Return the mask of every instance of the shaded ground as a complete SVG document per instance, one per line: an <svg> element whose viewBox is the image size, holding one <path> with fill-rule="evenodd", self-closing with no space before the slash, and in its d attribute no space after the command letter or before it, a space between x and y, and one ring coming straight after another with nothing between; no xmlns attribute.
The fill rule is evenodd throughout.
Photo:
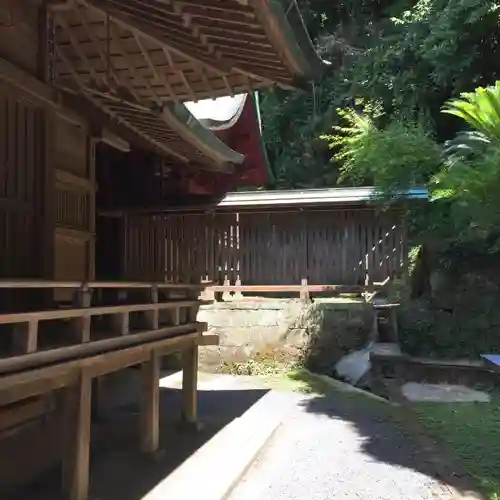
<svg viewBox="0 0 500 500"><path fill-rule="evenodd" d="M280 428L264 453L232 494L229 500L253 500L260 497L269 500L348 500L360 499L401 500L449 500L453 497L449 489L435 477L435 470L425 451L414 441L394 415L395 409L389 405L354 394L331 393L324 396L306 396Z"/></svg>
<svg viewBox="0 0 500 500"><path fill-rule="evenodd" d="M490 403L414 403L413 407L416 411L419 419L434 437L440 441L451 455L457 458L467 471L475 480L479 488L489 500L500 500L500 395L495 395Z"/></svg>
<svg viewBox="0 0 500 500"><path fill-rule="evenodd" d="M96 438L92 444L90 500L139 500L157 484L233 419L240 416L257 401L267 393L267 388L257 388L248 381L237 384L230 377L212 390L200 390L199 395L199 410L200 418L205 424L205 429L198 433L179 430L177 425L181 403L181 394L179 389L161 388L161 452L154 458L143 455L138 450L138 441L139 417L137 404L129 403L105 414L103 420L96 428L94 434ZM2 496L2 500L63 500L60 491L60 470L54 470L39 481L9 497Z"/></svg>
<svg viewBox="0 0 500 500"><path fill-rule="evenodd" d="M450 500L452 496L448 487L436 478L436 470L427 450L423 449L406 429L399 417L398 408L355 393L340 392L320 378L302 370L285 376L279 373L262 376L200 375L200 418L207 425L203 432L196 434L180 432L176 426L180 404L179 377L171 379L161 391L161 410L162 420L161 443L162 452L155 459L139 454L137 430L139 425L137 406L133 403L135 389L127 392L129 401L124 405L114 405L112 410L106 413L96 435L106 436L106 441L97 439L92 448L91 489L90 500L139 500L217 432L244 412L270 389L283 391L293 403L294 408L260 459L233 493L230 500L330 500L334 499L421 500ZM59 500L59 472L55 470L40 482L10 498L2 496L2 500Z"/></svg>

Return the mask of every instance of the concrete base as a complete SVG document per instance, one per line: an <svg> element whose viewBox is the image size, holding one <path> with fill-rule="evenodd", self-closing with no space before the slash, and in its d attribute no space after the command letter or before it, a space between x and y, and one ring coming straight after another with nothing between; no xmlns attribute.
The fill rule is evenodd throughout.
<svg viewBox="0 0 500 500"><path fill-rule="evenodd" d="M163 500L167 498L189 500L222 500L227 497L266 444L271 438L288 411L287 405L283 403L279 393L270 391L240 417L235 419L152 490L144 496L142 500Z"/></svg>

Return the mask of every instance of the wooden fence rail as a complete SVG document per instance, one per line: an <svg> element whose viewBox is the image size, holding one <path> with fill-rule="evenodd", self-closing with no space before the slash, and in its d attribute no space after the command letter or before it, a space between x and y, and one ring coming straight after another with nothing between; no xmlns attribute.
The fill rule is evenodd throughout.
<svg viewBox="0 0 500 500"><path fill-rule="evenodd" d="M50 363L63 361L75 357L104 352L176 335L206 330L206 325L195 322L199 306L208 302L197 299L205 285L126 282L90 282L86 283L57 281L0 280L0 288L8 289L73 288L76 292L74 306L67 308L0 314L0 325L10 326L10 330L3 333L11 335L10 350L0 358L0 374ZM122 303L111 305L92 304L92 290L116 289L119 302L127 302L128 292L146 292L138 303ZM45 337L51 337L46 345L39 341ZM176 299L168 297L170 292L175 293ZM161 298L158 290L165 292Z"/></svg>
<svg viewBox="0 0 500 500"><path fill-rule="evenodd" d="M197 389L198 345L217 344L218 336L203 334L208 325L196 321L197 309L206 302L197 298L206 285L122 282L88 282L24 281L0 281L0 289L39 289L72 288L77 291L76 304L69 308L0 314L0 338L10 335L15 351L0 353L0 431L25 424L28 419L41 418L57 406L63 418L62 454L63 488L70 500L86 500L88 491L91 424L92 393L99 385L92 383L101 376L133 366L141 365L139 373L143 390L140 406L140 445L142 450L149 453L157 451L159 446L159 382L161 357L172 352L183 352L182 416L185 422L196 424L197 408L196 395ZM118 305L92 304L91 291L98 289L117 289ZM55 333L59 335L59 341L43 345L42 339ZM121 303L130 299L140 303ZM105 325L105 318L113 320Z"/></svg>

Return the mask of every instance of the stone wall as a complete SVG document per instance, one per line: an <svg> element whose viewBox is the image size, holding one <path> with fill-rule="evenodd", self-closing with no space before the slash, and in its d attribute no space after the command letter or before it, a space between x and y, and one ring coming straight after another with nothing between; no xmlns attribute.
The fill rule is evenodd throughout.
<svg viewBox="0 0 500 500"><path fill-rule="evenodd" d="M208 322L210 333L217 333L220 337L220 346L203 347L200 351L200 364L203 369L215 369L223 362L241 362L251 358L258 353L274 350L283 351L291 356L301 356L310 368L323 372L329 372L337 360L345 353L364 345L371 327L373 311L360 300L332 299L317 299L313 303L294 299L246 299L227 302L218 302L200 309L198 320Z"/></svg>

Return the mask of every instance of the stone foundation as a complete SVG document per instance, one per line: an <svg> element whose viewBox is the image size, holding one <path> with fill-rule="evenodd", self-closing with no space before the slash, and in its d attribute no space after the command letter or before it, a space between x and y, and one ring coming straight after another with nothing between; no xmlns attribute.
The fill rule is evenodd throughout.
<svg viewBox="0 0 500 500"><path fill-rule="evenodd" d="M250 359L258 353L273 351L285 352L287 355L301 357L311 369L322 372L330 372L336 361L345 353L363 346L367 339L371 326L373 310L360 300L332 299L317 300L310 302L294 299L247 299L228 302L218 302L201 308L197 320L207 322L209 326L209 333L217 333L220 337L220 345L200 348L200 365L202 369L211 370L218 368L222 363L240 362Z"/></svg>

